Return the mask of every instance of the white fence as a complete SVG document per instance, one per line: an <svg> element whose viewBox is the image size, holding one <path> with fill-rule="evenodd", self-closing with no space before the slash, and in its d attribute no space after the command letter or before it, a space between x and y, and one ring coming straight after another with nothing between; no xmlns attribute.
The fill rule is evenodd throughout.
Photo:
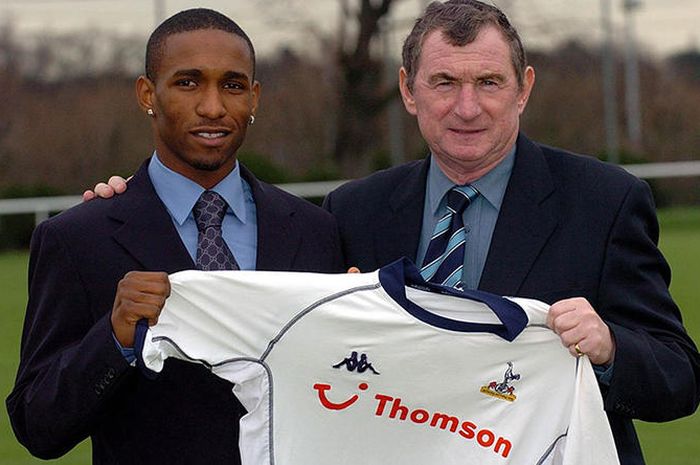
<svg viewBox="0 0 700 465"><path fill-rule="evenodd" d="M0 216L4 215L19 214L35 214L35 225L48 218L51 213L62 211L78 204L83 201L81 196L76 195L74 196L36 197L32 198L0 199ZM329 192L343 184L346 180L332 181L301 183L279 184L276 186L299 197L309 198L314 197L323 197Z"/></svg>
<svg viewBox="0 0 700 465"><path fill-rule="evenodd" d="M23 214L34 214L36 224L49 217L51 213L62 211L75 205L82 201L81 196L58 196L54 197L44 197L9 199L0 199L0 215ZM689 161L685 162L676 162L645 164L621 165L624 169L641 178L648 179L687 177L700 176L700 161ZM302 183L278 184L280 188L298 196L307 198L312 197L322 197L345 182L346 180Z"/></svg>

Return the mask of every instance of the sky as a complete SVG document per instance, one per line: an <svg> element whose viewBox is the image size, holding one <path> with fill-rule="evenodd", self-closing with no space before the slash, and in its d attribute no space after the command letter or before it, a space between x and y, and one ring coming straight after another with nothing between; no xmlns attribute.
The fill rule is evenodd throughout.
<svg viewBox="0 0 700 465"><path fill-rule="evenodd" d="M339 24L338 0L70 0L1 0L0 5L0 25L11 24L15 33L35 35L78 30L100 29L121 35L140 35L146 38L158 20L183 9L199 6L214 8L236 20L251 37L260 55L271 53L283 46L301 49L314 44L319 33L332 33ZM608 2L611 6L615 42L624 43L626 16L623 12L623 3L632 1L642 4L627 18L631 18L640 53L658 56L700 47L700 0L496 0L496 4L506 12L520 33L526 48L549 46L573 36L592 44L600 43L602 36L601 15L602 5ZM400 45L416 16L428 2L424 0L400 0L392 14L393 32L390 40L398 56Z"/></svg>

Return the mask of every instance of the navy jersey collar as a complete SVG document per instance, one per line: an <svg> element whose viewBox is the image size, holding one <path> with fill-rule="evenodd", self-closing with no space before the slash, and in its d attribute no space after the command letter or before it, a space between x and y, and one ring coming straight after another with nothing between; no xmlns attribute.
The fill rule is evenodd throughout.
<svg viewBox="0 0 700 465"><path fill-rule="evenodd" d="M405 257L379 269L379 279L383 287L390 297L414 317L424 322L437 327L449 330L463 332L489 332L495 334L508 341L513 341L523 330L527 326L528 318L524 310L514 302L499 296L478 290L468 290L460 291L447 287L427 282L422 278L418 269L410 260ZM493 324L473 323L455 320L437 315L419 306L408 299L405 290L405 285L418 289L471 300L486 304L503 324Z"/></svg>

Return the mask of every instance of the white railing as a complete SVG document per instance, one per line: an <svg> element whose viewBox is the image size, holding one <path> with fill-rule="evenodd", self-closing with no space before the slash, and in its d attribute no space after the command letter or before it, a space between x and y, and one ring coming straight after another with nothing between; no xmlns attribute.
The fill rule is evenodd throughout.
<svg viewBox="0 0 700 465"><path fill-rule="evenodd" d="M668 162L660 163L640 164L620 165L625 169L636 176L645 179L673 178L678 177L689 177L700 176L700 161L680 161L678 162Z"/></svg>
<svg viewBox="0 0 700 465"><path fill-rule="evenodd" d="M47 218L51 212L58 212L67 209L83 201L81 196L57 196L55 197L40 197L28 198L6 199L0 199L0 215L21 214L28 214L33 213L35 216L35 225Z"/></svg>
<svg viewBox="0 0 700 465"><path fill-rule="evenodd" d="M0 216L4 215L19 214L35 214L35 225L48 218L51 213L59 212L83 202L81 196L76 195L74 196L36 197L30 198L0 199ZM277 187L295 195L306 198L319 197L323 197L329 192L346 182L345 180L340 180L336 181L329 181L300 183L278 184Z"/></svg>
<svg viewBox="0 0 700 465"><path fill-rule="evenodd" d="M44 197L9 199L0 199L0 215L21 214L34 214L36 224L47 218L52 213L61 211L76 205L82 201L81 196L59 196L55 197ZM686 161L682 162L622 165L622 167L631 173L641 178L649 179L685 177L700 176L700 161ZM347 181L342 179L337 181L279 184L278 187L297 196L306 198L313 197L322 197Z"/></svg>

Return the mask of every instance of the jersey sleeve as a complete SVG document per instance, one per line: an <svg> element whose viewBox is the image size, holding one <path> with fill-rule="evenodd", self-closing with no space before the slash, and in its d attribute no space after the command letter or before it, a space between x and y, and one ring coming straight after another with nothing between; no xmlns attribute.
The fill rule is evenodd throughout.
<svg viewBox="0 0 700 465"><path fill-rule="evenodd" d="M258 360L285 328L320 302L339 293L376 280L376 273L360 274L330 274L289 272L233 271L204 272L190 270L171 275L171 293L156 325L150 328L145 339L142 355L145 366L152 371L160 372L166 358L175 357L212 366L237 359Z"/></svg>
<svg viewBox="0 0 700 465"><path fill-rule="evenodd" d="M542 465L619 465L619 461L614 440L607 416L603 407L603 400L593 368L587 356L577 358L573 402L571 406L569 426L566 435L555 443L552 450L548 452L546 460ZM546 319L549 309L549 305L537 300L521 298L511 298L527 312L530 326L546 326Z"/></svg>
<svg viewBox="0 0 700 465"><path fill-rule="evenodd" d="M606 415L603 409L603 402L593 369L588 357L584 356L578 359L574 400L571 411L571 418L561 465L620 465L611 429Z"/></svg>

